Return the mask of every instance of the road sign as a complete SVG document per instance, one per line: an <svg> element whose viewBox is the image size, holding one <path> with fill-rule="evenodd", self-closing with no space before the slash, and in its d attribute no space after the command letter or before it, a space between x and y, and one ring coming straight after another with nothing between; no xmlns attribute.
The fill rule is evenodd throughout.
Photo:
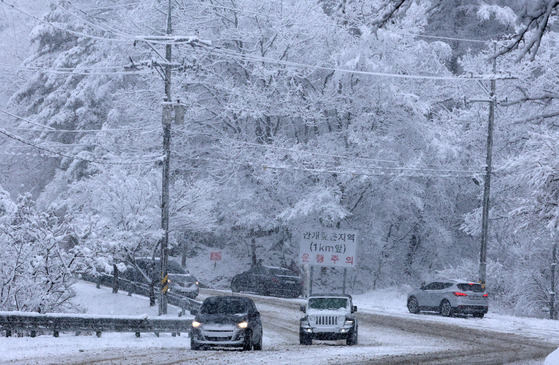
<svg viewBox="0 0 559 365"><path fill-rule="evenodd" d="M339 267L345 268L350 267L354 267L356 263L357 241L358 236L357 231L349 230L330 230L329 229L307 229L302 232L300 244L299 263L316 266Z"/></svg>
<svg viewBox="0 0 559 365"><path fill-rule="evenodd" d="M213 261L221 261L221 257L222 253L221 251L217 252L211 252L210 255L210 260Z"/></svg>

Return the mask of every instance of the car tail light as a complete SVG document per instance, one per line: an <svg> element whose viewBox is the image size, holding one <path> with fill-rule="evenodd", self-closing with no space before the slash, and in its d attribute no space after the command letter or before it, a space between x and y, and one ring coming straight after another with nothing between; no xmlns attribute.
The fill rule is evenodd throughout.
<svg viewBox="0 0 559 365"><path fill-rule="evenodd" d="M467 296L467 294L460 292L453 292L453 294L457 297L463 296Z"/></svg>
<svg viewBox="0 0 559 365"><path fill-rule="evenodd" d="M488 294L483 294L483 297L488 297Z"/></svg>

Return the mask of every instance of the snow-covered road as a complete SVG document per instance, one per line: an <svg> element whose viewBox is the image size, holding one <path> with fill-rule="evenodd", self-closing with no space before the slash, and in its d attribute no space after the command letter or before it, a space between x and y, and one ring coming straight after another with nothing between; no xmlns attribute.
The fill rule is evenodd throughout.
<svg viewBox="0 0 559 365"><path fill-rule="evenodd" d="M264 347L262 351L243 352L236 350L191 351L186 333L181 336L143 334L139 339L132 333L104 333L102 337L67 334L55 338L50 335L43 335L36 338L24 337L0 338L0 364L233 364L248 363L271 364L338 364L345 363L392 364L427 363L432 364L470 363L487 364L503 363L516 364L543 364L543 358L559 345L556 335L559 331L557 321L526 319L489 314L485 319L463 318L445 318L433 315L411 315L395 300L380 307L375 306L381 303L370 296L356 296L355 301L359 308L360 322L360 344L348 348L343 342L325 342L317 341L311 346L298 345L298 320L302 313L297 310L302 300L252 296L261 312L264 323ZM156 315L146 310L156 310L146 305L145 298L111 294L108 288L95 289L93 285L81 283L81 295L97 297L80 299L90 305L90 313L105 314L141 314ZM209 295L228 293L223 291L205 291L200 298ZM94 308L93 302L105 304Z"/></svg>

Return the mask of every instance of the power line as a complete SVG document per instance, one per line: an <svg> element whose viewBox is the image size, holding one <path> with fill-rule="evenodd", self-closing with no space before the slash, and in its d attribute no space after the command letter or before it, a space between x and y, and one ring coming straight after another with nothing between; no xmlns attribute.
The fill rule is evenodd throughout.
<svg viewBox="0 0 559 365"><path fill-rule="evenodd" d="M353 159L366 160L376 162L399 163L399 161L393 160L376 159L363 157L349 156L337 155L329 154L321 152L316 152L305 150L299 150L280 147L255 143L238 141L234 141L234 143L240 144L262 148L271 149L281 150L296 153L309 154L323 156L338 158L349 159Z"/></svg>
<svg viewBox="0 0 559 365"><path fill-rule="evenodd" d="M48 130L55 130L55 128L40 124L22 117L15 115L5 110L0 108L0 112L8 115L22 121L38 126L44 128Z"/></svg>
<svg viewBox="0 0 559 365"><path fill-rule="evenodd" d="M25 11L18 8L11 4L6 3L5 0L0 0L1 3L37 21L41 23L46 24L58 29L69 33L75 35L89 38L99 40L119 42L128 42L131 40L125 39L113 38L101 37L72 30L63 27L56 24L39 18Z"/></svg>
<svg viewBox="0 0 559 365"><path fill-rule="evenodd" d="M57 24L39 18L23 10L19 9L13 5L5 3L5 0L0 0L1 3L41 23L47 24L55 28L69 33L74 35L88 38L96 40L108 41L126 43L141 41L148 43L164 45L174 45L180 42L183 43L191 43L196 42L202 44L206 43L194 36L180 36L169 39L165 37L139 36L120 38L116 38L102 37L73 30L63 27Z"/></svg>
<svg viewBox="0 0 559 365"><path fill-rule="evenodd" d="M25 128L15 127L4 127L8 130L15 130L20 131L35 132L61 134L68 133L72 134L83 133L103 133L107 132L111 133L130 132L141 132L158 133L161 132L157 129L135 128L127 128L105 129L96 129L90 130L86 129L82 130L78 129L74 130L63 129L45 130L41 130Z"/></svg>
<svg viewBox="0 0 559 365"><path fill-rule="evenodd" d="M123 4L117 5L113 5L109 6L99 7L87 8L81 10L85 11L104 10L112 10L120 8L122 8L130 6L138 5L141 3L139 2L132 2L130 3Z"/></svg>
<svg viewBox="0 0 559 365"><path fill-rule="evenodd" d="M460 174L464 176L470 177L474 175L478 175L483 173L482 169L478 170L471 170L449 169L438 168L418 167L404 167L406 166L398 167L374 166L357 166L353 168L381 171L385 173L397 173L399 174L407 172L417 172L427 174ZM250 157L249 156L250 160L240 161L233 159L228 158L223 160L233 161L240 164L253 163L257 164L264 165L260 159ZM182 155L176 152L171 152L175 155L183 157ZM314 162L325 162L323 161L311 161Z"/></svg>
<svg viewBox="0 0 559 365"><path fill-rule="evenodd" d="M66 148L81 147L102 146L101 144L97 143L74 143L70 144L42 144L38 145L38 146L46 148ZM16 148L20 149L27 148L35 148L35 146L24 145L18 146L10 146L10 148Z"/></svg>
<svg viewBox="0 0 559 365"><path fill-rule="evenodd" d="M440 36L426 35L410 33L403 32L399 32L383 29L384 32L400 35L416 37L422 38L433 39L447 40L458 41L485 44L492 41L491 39L485 40L472 39L462 38L446 37Z"/></svg>
<svg viewBox="0 0 559 365"><path fill-rule="evenodd" d="M365 157L331 154L323 152L319 152L306 150L300 150L287 148L255 143L231 140L233 143L267 149L281 150L298 154L303 154L328 157L339 159L346 159L385 163L402 164L402 162L395 160L377 159ZM416 167L412 168L404 167L374 166L376 167L370 167L374 169L393 170L411 170L416 171L439 172L446 172L470 174L477 174L482 171L449 169L444 169L429 167L422 167L424 168Z"/></svg>
<svg viewBox="0 0 559 365"><path fill-rule="evenodd" d="M186 157L180 154L179 156L188 160L215 162L221 162L225 164L232 164L241 166L245 166L249 165L255 167L259 167L263 169L309 172L317 174L333 174L359 176L376 176L399 177L426 177L449 178L471 178L473 174L459 174L461 173L452 174L453 170L433 170L426 172L421 169L414 170L410 168L405 171L382 171L384 168L362 168L359 170L321 169L301 167L291 166L282 166L260 163L255 163L243 161L237 161L229 159L219 158L195 157ZM481 173L479 172L463 171L466 173ZM461 170L455 170L457 173ZM434 173L438 171L442 173Z"/></svg>
<svg viewBox="0 0 559 365"><path fill-rule="evenodd" d="M4 135L9 138L17 141L24 144L49 153L63 157L75 160L79 160L88 162L93 163L105 165L136 165L152 163L161 161L163 156L159 156L151 160L137 161L109 161L93 159L86 158L75 156L73 156L46 148L29 141L18 136L12 134L1 128L0 129L0 134Z"/></svg>
<svg viewBox="0 0 559 365"><path fill-rule="evenodd" d="M247 61L271 63L278 64L286 66L340 72L373 76L408 79L433 80L456 81L487 80L496 79L509 79L513 77L505 76L497 77L497 75L474 75L467 77L441 76L427 75L419 75L397 74L367 71L346 69L308 64L296 62L279 60L252 55L237 53L220 48L213 48L211 53L219 55L227 56ZM17 8L10 4L6 4L4 0L0 0L4 4L13 8L43 23L46 23L61 30L77 35L99 40L123 42L139 41L144 41L149 43L166 45L175 44L181 40L175 39L169 41L164 37L158 37L162 39L154 37L137 36L132 38L114 38L100 37L80 32L77 32L40 19ZM186 43L192 42L192 37L180 37Z"/></svg>
<svg viewBox="0 0 559 365"><path fill-rule="evenodd" d="M279 60L253 55L238 53L220 48L212 48L210 51L211 54L225 56L250 62L259 62L277 64L291 67L300 68L321 70L373 76L406 79L427 80L450 81L470 81L502 79L514 79L511 75L499 76L497 74L491 75L472 75L468 77L443 76L425 75L396 74L379 72L356 70L344 69L333 67L314 65L296 62Z"/></svg>
<svg viewBox="0 0 559 365"><path fill-rule="evenodd" d="M0 64L0 69L5 69L11 71L34 72L40 72L58 74L87 75L134 75L151 74L151 70L141 71L137 70L125 71L111 71L109 70L119 69L124 70L131 65L99 67L86 67L64 68L48 68L32 66L18 66L14 65ZM108 71L101 71L106 70Z"/></svg>
<svg viewBox="0 0 559 365"><path fill-rule="evenodd" d="M159 130L142 128L125 128L91 129L76 130L60 129L56 129L52 127L41 124L16 115L5 110L0 107L0 112L8 115L17 119L37 126L46 129L44 130L38 130L25 128L15 127L4 127L12 130L19 130L32 132L51 133L93 133L116 132L154 132L159 133Z"/></svg>
<svg viewBox="0 0 559 365"><path fill-rule="evenodd" d="M63 9L63 11L70 15L79 19L95 28L118 35L128 37L133 37L133 36L118 29L111 27L113 29L110 29L106 27L92 22L79 16L79 15L72 12L68 9L62 6L56 6L60 9ZM87 14L84 10L78 9L77 10L79 11L90 17L92 17L91 15ZM73 5L72 2L68 2L68 3Z"/></svg>

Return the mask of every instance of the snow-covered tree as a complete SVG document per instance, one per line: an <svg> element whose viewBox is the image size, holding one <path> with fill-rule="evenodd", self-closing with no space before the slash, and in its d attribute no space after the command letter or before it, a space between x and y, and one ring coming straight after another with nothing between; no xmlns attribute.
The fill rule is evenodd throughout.
<svg viewBox="0 0 559 365"><path fill-rule="evenodd" d="M67 237L67 229L52 212L38 212L29 195L19 197L18 202L12 202L8 194L0 188L0 308L4 311L10 310L40 312L41 313L66 311L73 307L70 301L74 294L71 286L74 281L72 271L75 265L75 256L68 252L62 247Z"/></svg>

